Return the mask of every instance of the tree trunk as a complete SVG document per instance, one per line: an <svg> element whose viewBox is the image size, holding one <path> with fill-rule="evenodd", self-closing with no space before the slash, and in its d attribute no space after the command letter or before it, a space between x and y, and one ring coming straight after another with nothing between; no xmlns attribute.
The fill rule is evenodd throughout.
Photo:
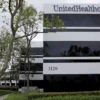
<svg viewBox="0 0 100 100"><path fill-rule="evenodd" d="M30 81L29 83L30 79L29 80L30 72L30 63L29 58L30 58L29 54L30 46L30 41L29 41L27 49L28 50L27 55L28 63L28 67L27 80L27 90L29 90L29 85Z"/></svg>
<svg viewBox="0 0 100 100"><path fill-rule="evenodd" d="M11 70L10 73L10 86L11 84L10 88L12 91L12 79Z"/></svg>

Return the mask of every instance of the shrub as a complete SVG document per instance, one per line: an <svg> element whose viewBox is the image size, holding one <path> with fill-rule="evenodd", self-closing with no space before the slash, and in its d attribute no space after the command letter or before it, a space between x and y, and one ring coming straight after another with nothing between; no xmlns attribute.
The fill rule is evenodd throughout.
<svg viewBox="0 0 100 100"><path fill-rule="evenodd" d="M29 92L29 94L25 93L26 94L11 94L8 96L9 97L4 100L100 100L100 91L93 91L91 92L60 92L62 93L59 92L55 93L57 92L52 93L54 92L50 93L33 93Z"/></svg>
<svg viewBox="0 0 100 100"><path fill-rule="evenodd" d="M35 100L100 100L100 96L99 95L95 96L97 95L90 95L92 96L87 95L83 96L85 95L78 95L76 96L59 96L51 97L43 98L39 98L35 99ZM33 100L34 100L34 99L32 99Z"/></svg>
<svg viewBox="0 0 100 100"><path fill-rule="evenodd" d="M99 96L100 95L100 91L92 91L90 92L58 92L44 93L29 93L28 95L28 99L31 100L34 98L34 99L41 98L49 97L62 96L72 96L83 95L81 96L90 95L88 96L92 95L96 96L94 95Z"/></svg>

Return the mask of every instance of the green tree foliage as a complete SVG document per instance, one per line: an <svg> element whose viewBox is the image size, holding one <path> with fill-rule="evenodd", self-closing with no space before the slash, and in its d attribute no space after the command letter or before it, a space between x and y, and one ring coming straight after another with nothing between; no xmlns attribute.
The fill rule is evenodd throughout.
<svg viewBox="0 0 100 100"><path fill-rule="evenodd" d="M10 33L7 32L5 35L2 30L2 33L0 35L0 58L3 58L4 55L7 48L8 48L10 40Z"/></svg>
<svg viewBox="0 0 100 100"><path fill-rule="evenodd" d="M57 28L55 29L62 28L60 27L64 26L64 22L58 17L60 16L54 17L56 16L52 15L50 20L48 17L44 18L44 25L42 26L52 29L55 27Z"/></svg>

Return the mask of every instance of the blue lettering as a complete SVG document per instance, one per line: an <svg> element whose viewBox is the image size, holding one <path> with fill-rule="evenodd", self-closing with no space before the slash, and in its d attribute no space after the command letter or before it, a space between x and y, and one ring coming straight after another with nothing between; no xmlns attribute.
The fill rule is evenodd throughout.
<svg viewBox="0 0 100 100"><path fill-rule="evenodd" d="M54 11L58 11L58 5L54 5Z"/></svg>
<svg viewBox="0 0 100 100"><path fill-rule="evenodd" d="M57 5L53 5L54 11L57 12L57 11L60 12L70 11L75 12L100 12L100 7L97 7L93 5L82 6L80 5L74 5L70 7L71 6L64 6L66 5L61 6Z"/></svg>

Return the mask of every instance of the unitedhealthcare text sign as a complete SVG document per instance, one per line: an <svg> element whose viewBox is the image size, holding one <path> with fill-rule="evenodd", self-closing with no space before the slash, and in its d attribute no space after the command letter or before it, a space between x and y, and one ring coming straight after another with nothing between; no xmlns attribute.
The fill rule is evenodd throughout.
<svg viewBox="0 0 100 100"><path fill-rule="evenodd" d="M52 13L52 14L55 13L53 14L59 13L57 14L62 13L81 13L86 14L84 13L88 14L91 13L96 14L100 13L100 5L98 4L93 5L95 4L44 4L44 13L49 13L47 14Z"/></svg>

